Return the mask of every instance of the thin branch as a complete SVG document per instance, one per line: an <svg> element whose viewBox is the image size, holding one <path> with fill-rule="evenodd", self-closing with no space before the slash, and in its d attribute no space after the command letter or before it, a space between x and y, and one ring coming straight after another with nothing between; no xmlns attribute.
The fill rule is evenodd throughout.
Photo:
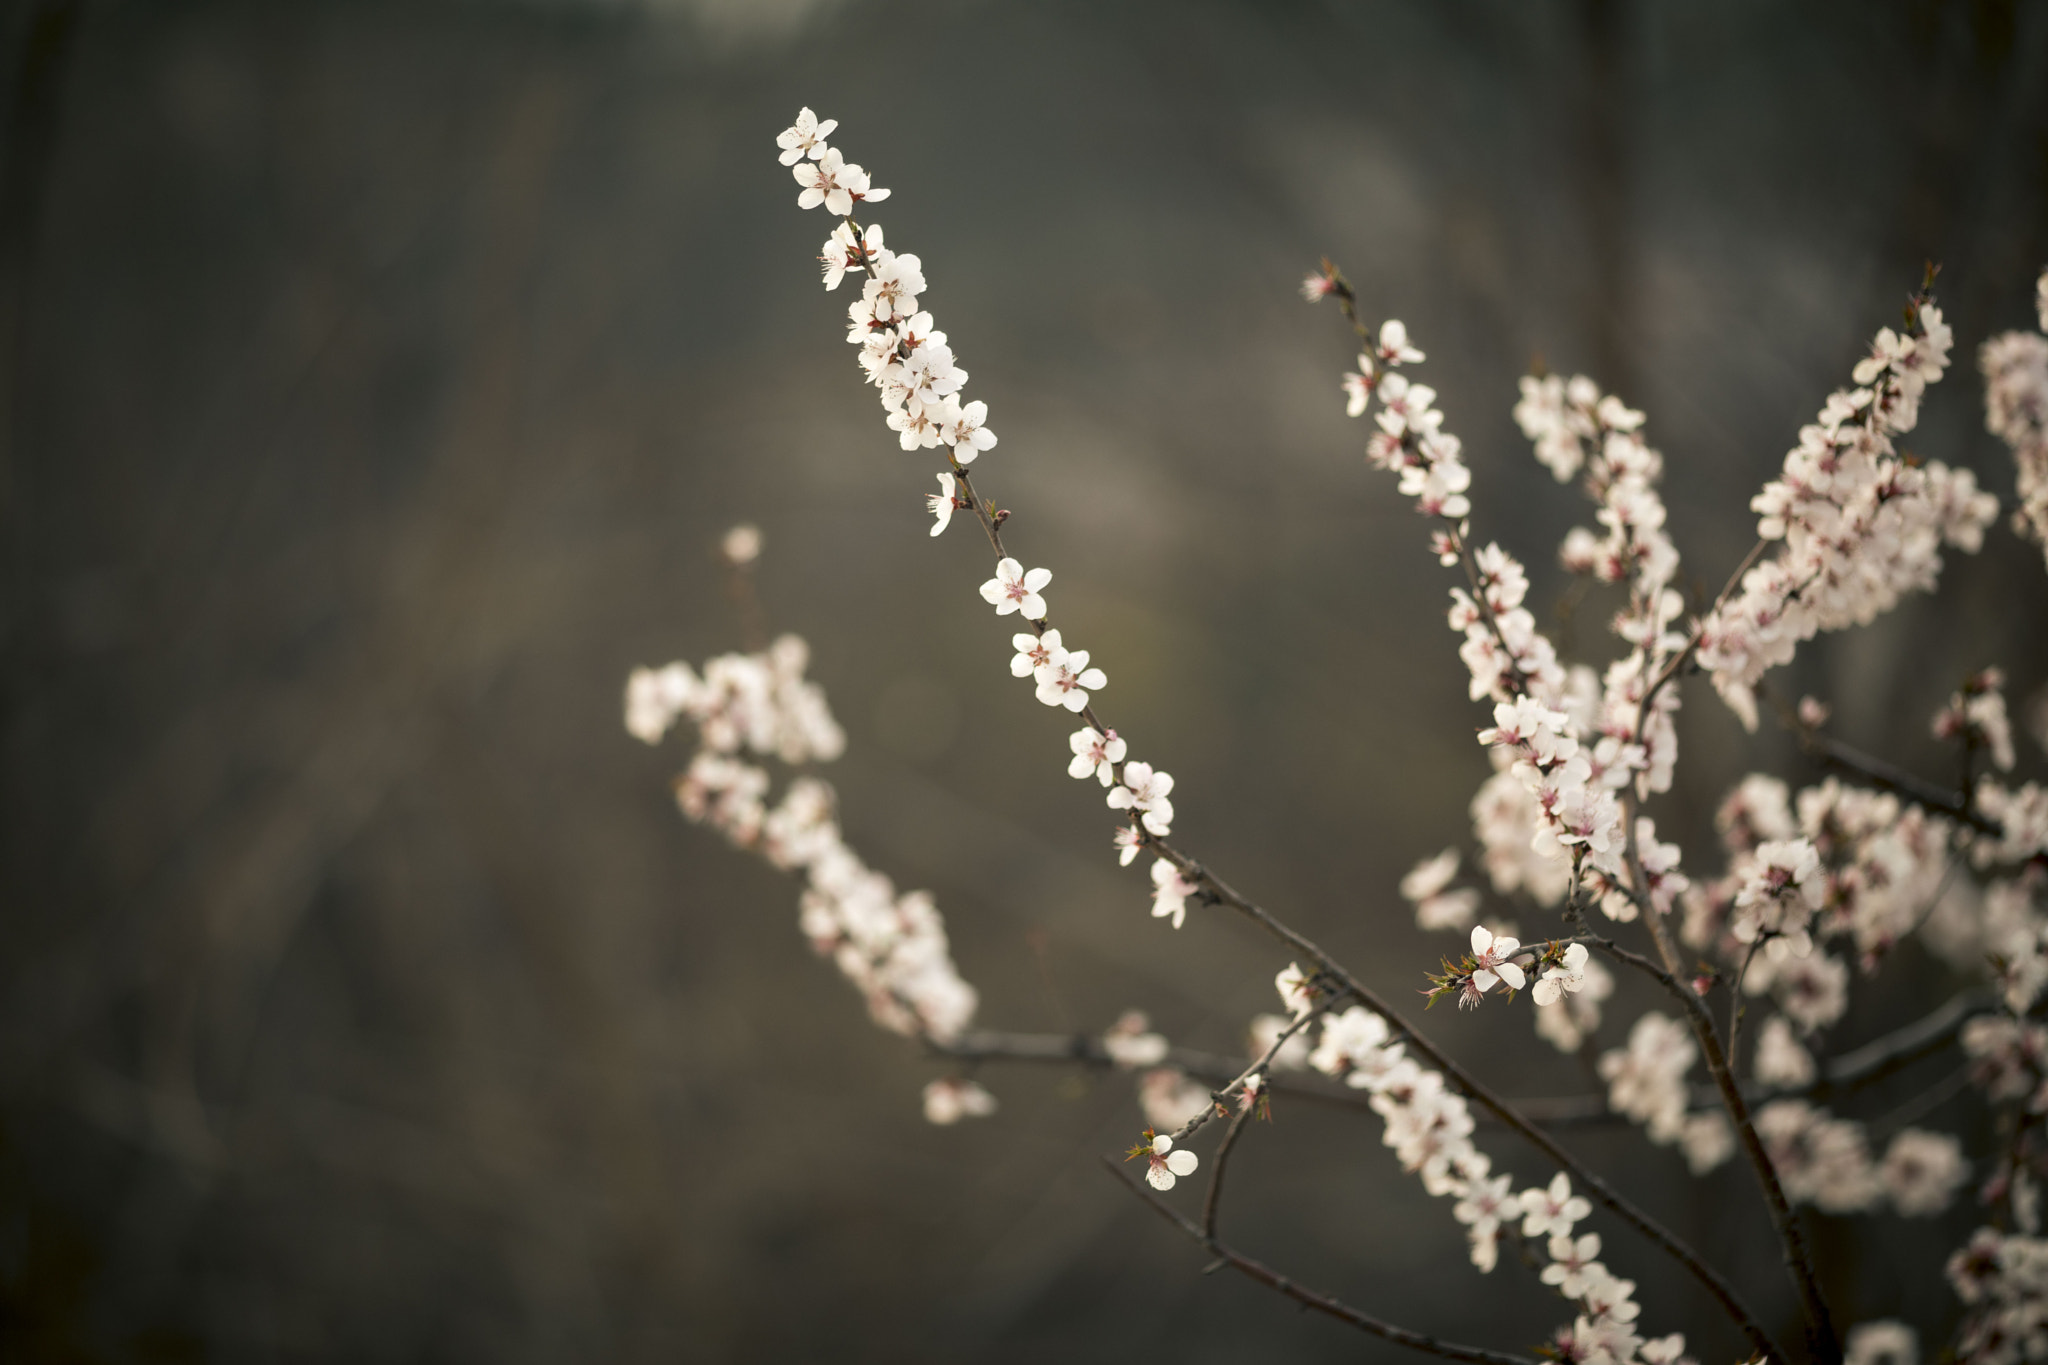
<svg viewBox="0 0 2048 1365"><path fill-rule="evenodd" d="M1861 777L1873 785L1938 814L1954 819L1994 838L2004 838L2003 824L1977 811L1966 793L1959 795L1874 756L1865 753L1795 720L1793 729L1803 751L1824 765Z"/></svg>
<svg viewBox="0 0 2048 1365"><path fill-rule="evenodd" d="M1142 1203L1218 1258L1219 1262L1301 1304L1389 1342L1446 1359L1467 1362L1471 1365L1538 1365L1529 1358L1443 1340L1421 1332L1391 1324L1299 1284L1262 1263L1237 1252L1162 1201L1145 1192L1114 1163L1105 1159L1104 1164L1111 1174Z"/></svg>
<svg viewBox="0 0 2048 1365"><path fill-rule="evenodd" d="M1211 1179L1205 1200L1202 1227L1205 1238L1214 1243L1222 1188L1228 1159L1241 1132L1251 1118L1256 1105L1245 1105L1235 1116L1211 1159Z"/></svg>
<svg viewBox="0 0 2048 1365"><path fill-rule="evenodd" d="M1729 1020L1726 1050L1731 1072L1740 1066L1738 1046L1741 1025L1746 1013L1747 1002L1743 994L1744 981L1757 953L1768 939L1768 935L1760 934L1749 946L1733 981L1730 995Z"/></svg>

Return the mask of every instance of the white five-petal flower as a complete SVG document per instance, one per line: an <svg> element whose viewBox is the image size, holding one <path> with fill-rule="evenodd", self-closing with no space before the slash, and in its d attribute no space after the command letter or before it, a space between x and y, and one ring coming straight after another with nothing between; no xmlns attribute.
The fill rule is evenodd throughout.
<svg viewBox="0 0 2048 1365"><path fill-rule="evenodd" d="M1126 742L1111 728L1106 734L1085 726L1070 736L1070 746L1075 756L1069 766L1069 774L1078 779L1096 775L1105 788L1113 782L1115 765L1122 762L1127 752Z"/></svg>
<svg viewBox="0 0 2048 1365"><path fill-rule="evenodd" d="M1471 933L1471 944L1476 963L1471 983L1482 994L1496 984L1503 981L1512 989L1521 990L1526 983L1523 968L1508 959L1520 949L1519 940L1508 936L1496 937L1482 925L1475 925Z"/></svg>
<svg viewBox="0 0 2048 1365"><path fill-rule="evenodd" d="M1056 656L1064 654L1058 629L1049 629L1040 634L1021 632L1013 635L1013 646L1017 652L1011 662L1011 671L1014 677L1022 678L1031 676Z"/></svg>
<svg viewBox="0 0 2048 1365"><path fill-rule="evenodd" d="M1035 670L1038 700L1048 705L1061 706L1077 714L1087 706L1090 692L1106 686L1106 675L1100 668L1090 667L1088 650L1072 651L1058 650Z"/></svg>
<svg viewBox="0 0 2048 1365"><path fill-rule="evenodd" d="M1175 929L1181 928L1184 921L1186 899L1198 890L1197 885L1186 878L1177 865L1166 858L1156 859L1151 873L1154 886L1154 903L1152 913L1154 917L1171 917Z"/></svg>
<svg viewBox="0 0 2048 1365"><path fill-rule="evenodd" d="M1149 764L1134 761L1124 764L1122 783L1112 788L1107 797L1107 803L1112 809L1141 811L1144 826L1153 834L1163 837L1169 833L1174 810L1168 796L1174 785L1171 774L1154 770Z"/></svg>
<svg viewBox="0 0 2048 1365"><path fill-rule="evenodd" d="M1048 611L1041 593L1052 577L1050 570L1040 567L1025 571L1017 560L1007 557L998 562L996 576L982 585L980 591L985 600L994 605L1000 616L1021 611L1025 619L1042 620Z"/></svg>
<svg viewBox="0 0 2048 1365"><path fill-rule="evenodd" d="M941 431L942 439L951 447L954 459L961 465L971 464L979 453L994 446L998 438L983 425L987 416L987 405L984 401L976 400L960 406L956 412L950 414Z"/></svg>
<svg viewBox="0 0 2048 1365"><path fill-rule="evenodd" d="M837 120L818 120L810 108L804 107L800 112L792 126L777 136L781 164L792 166L808 157L813 160L821 158L827 150L824 140L837 128Z"/></svg>
<svg viewBox="0 0 2048 1365"><path fill-rule="evenodd" d="M1586 966L1589 954L1583 943L1573 943L1566 948L1561 963L1548 967L1532 989L1532 998L1537 1005L1548 1005L1556 1002L1564 992L1576 993L1584 987Z"/></svg>

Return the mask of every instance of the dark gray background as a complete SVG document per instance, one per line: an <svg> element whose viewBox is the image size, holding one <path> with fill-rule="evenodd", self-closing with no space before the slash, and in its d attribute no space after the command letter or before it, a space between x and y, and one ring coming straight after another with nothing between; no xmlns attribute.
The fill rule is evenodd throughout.
<svg viewBox="0 0 2048 1365"><path fill-rule="evenodd" d="M1139 1125L1127 1082L999 1070L997 1121L934 1130L917 1109L932 1063L880 1032L796 932L796 885L676 818L665 784L684 751L646 752L618 724L625 671L738 644L710 547L735 520L765 528L762 592L776 625L806 634L851 746L835 770L850 837L878 867L936 893L991 1026L1096 1028L1141 1005L1178 1041L1228 1051L1285 959L1243 926L1198 912L1178 935L1147 918L1143 868L1118 872L1098 796L1063 776L1065 726L1009 677L970 528L925 537L931 458L897 451L813 273L824 215L799 213L772 140L802 103L843 121L836 140L897 194L874 215L926 265L929 295L1003 441L980 465L1026 560L1053 566L1060 622L1110 670L1109 714L1177 779L1184 843L1398 995L1435 959L1391 892L1410 863L1466 835L1465 801L1487 770L1423 532L1341 413L1344 330L1292 291L1320 253L1340 259L1374 312L1407 318L1474 470L1478 525L1530 562L1545 619L1565 588L1554 546L1586 509L1533 462L1508 413L1531 357L1595 374L1646 410L1690 575L1716 587L1750 541L1749 495L1935 257L1960 347L1910 448L1969 466L2009 500L2011 461L1983 431L1974 345L2026 320L2048 238L2048 9L2015 3L1047 3L678 3L662 6L85 1L10 8L0 240L5 785L0 840L0 1339L23 1360L1382 1359L1393 1353L1220 1275L1096 1169ZM1418 1326L1523 1349L1561 1314L1518 1267L1471 1275L1449 1209L1397 1172L1372 1123L1285 1107L1233 1174L1235 1236L1304 1279ZM2002 525L1933 599L1807 651L1789 684L1831 695L1845 734L1930 773L1947 770L1925 718L1965 669L2003 660L2022 695L2043 683L2048 576ZM1693 1185L1635 1134L1570 1137L1715 1254L1782 1326L1792 1308L1745 1174ZM1953 1313L1937 1264L1971 1225L1965 1211L1934 1226L1814 1219L1845 1319L1900 1312L1938 1332ZM1688 691L1681 790L1656 808L1702 873L1716 868L1706 820L1728 781L1754 766L1809 777L1780 735L1744 736L1699 684ZM1590 1082L1503 1010L1436 1021L1488 1078L1513 1094L1576 1093ZM1682 1326L1711 1361L1738 1342L1627 1235L1597 1222L1658 1332ZM1850 1045L1948 988L1910 951L1838 1031ZM1582 657L1610 656L1597 597L1560 630ZM1549 1172L1496 1134L1496 1160L1532 1180Z"/></svg>

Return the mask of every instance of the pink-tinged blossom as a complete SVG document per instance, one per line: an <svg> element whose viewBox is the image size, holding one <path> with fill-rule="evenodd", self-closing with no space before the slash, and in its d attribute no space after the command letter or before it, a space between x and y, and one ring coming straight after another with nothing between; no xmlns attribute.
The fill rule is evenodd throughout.
<svg viewBox="0 0 2048 1365"><path fill-rule="evenodd" d="M1175 1149L1172 1136L1160 1133L1152 1139L1147 1157L1146 1180L1155 1188L1163 1192L1172 1189L1178 1178L1185 1178L1193 1174L1200 1164L1197 1155L1185 1149Z"/></svg>
<svg viewBox="0 0 2048 1365"><path fill-rule="evenodd" d="M1481 995L1496 984L1505 983L1511 991L1522 989L1526 983L1523 968L1509 959L1520 950L1519 940L1506 935L1495 936L1484 925L1476 925L1471 929L1470 940L1474 962L1471 983Z"/></svg>
<svg viewBox="0 0 2048 1365"><path fill-rule="evenodd" d="M1174 785L1172 776L1143 762L1133 761L1124 763L1121 782L1108 792L1107 803L1111 809L1137 811L1145 828L1155 836L1168 836L1173 816L1173 807L1169 797Z"/></svg>
<svg viewBox="0 0 2048 1365"><path fill-rule="evenodd" d="M1311 988L1311 975L1303 972L1297 964L1292 962L1275 977L1275 986L1284 1007L1297 1019L1305 1017L1313 1007L1315 996ZM1385 1025L1382 1019L1379 1023L1383 1038Z"/></svg>
<svg viewBox="0 0 2048 1365"><path fill-rule="evenodd" d="M1884 1192L1898 1213L1907 1217L1932 1217L1945 1212L1969 1177L1970 1166L1956 1137L1909 1128L1899 1131L1891 1142L1877 1173Z"/></svg>
<svg viewBox="0 0 2048 1365"><path fill-rule="evenodd" d="M1458 1222L1468 1225L1472 1264L1483 1272L1489 1272L1497 1265L1499 1241L1504 1225L1510 1225L1521 1216L1521 1200L1511 1189L1513 1178L1511 1174L1503 1173L1497 1176L1474 1176L1465 1186L1463 1196L1453 1207L1453 1216Z"/></svg>
<svg viewBox="0 0 2048 1365"><path fill-rule="evenodd" d="M1378 357L1389 365L1420 363L1425 359L1424 353L1411 344L1404 324L1398 320L1390 319L1383 323L1378 336Z"/></svg>
<svg viewBox="0 0 2048 1365"><path fill-rule="evenodd" d="M1701 623L1698 657L1726 702L1750 729L1756 725L1754 687L1766 670L1791 660L1798 644L1819 633L1867 623L1896 604L1905 593L1932 589L1941 569L1943 543L1973 553L1996 510L1996 498L1977 489L1973 473L1934 461L1916 465L1897 453L1893 440L1916 426L1921 395L1945 368L1952 336L1937 307L1917 304L1917 331L1913 336L1882 335L1857 372L1871 374L1870 386L1835 392L1786 458L1781 474L1753 499L1761 538L1781 543L1777 553L1746 571L1735 594Z"/></svg>
<svg viewBox="0 0 2048 1365"><path fill-rule="evenodd" d="M1480 903L1480 893L1474 888L1450 889L1449 884L1458 869L1459 855L1456 849L1446 849L1443 853L1419 863L1401 880L1399 893L1416 907L1417 925L1424 929L1466 929L1471 925Z"/></svg>
<svg viewBox="0 0 2048 1365"><path fill-rule="evenodd" d="M793 176L802 188L798 202L800 208L809 209L823 205L832 214L843 217L852 214L854 199L868 189L867 176L859 166L846 163L836 149L827 148L817 162L801 161L791 167Z"/></svg>
<svg viewBox="0 0 2048 1365"><path fill-rule="evenodd" d="M1370 402L1376 381L1372 358L1362 352L1358 358L1358 370L1344 374L1341 387L1347 398L1346 409L1347 415L1354 418L1364 414Z"/></svg>
<svg viewBox="0 0 2048 1365"><path fill-rule="evenodd" d="M1666 1146L1677 1141L1683 1133L1687 1102L1686 1074L1697 1057L1697 1044L1683 1023L1653 1010L1640 1016L1630 1031L1627 1047L1603 1053L1598 1062L1598 1074L1609 1083L1609 1107L1644 1126L1652 1141Z"/></svg>
<svg viewBox="0 0 2048 1365"><path fill-rule="evenodd" d="M1155 860L1151 873L1154 889L1152 915L1157 918L1171 918L1175 929L1180 929L1184 921L1186 900L1197 893L1199 886L1186 877L1172 860L1162 858Z"/></svg>
<svg viewBox="0 0 2048 1365"><path fill-rule="evenodd" d="M1139 1105L1149 1124L1156 1129L1178 1130L1196 1116L1208 1110L1212 1102L1208 1089L1175 1067L1159 1067L1141 1073L1138 1083Z"/></svg>
<svg viewBox="0 0 2048 1365"><path fill-rule="evenodd" d="M1113 846L1118 849L1119 866L1128 866L1135 860L1145 843L1145 834L1134 825L1118 827L1113 837Z"/></svg>
<svg viewBox="0 0 2048 1365"><path fill-rule="evenodd" d="M1037 697L1044 704L1062 707L1077 714L1088 705L1090 693L1106 686L1106 674L1099 668L1089 666L1089 651L1070 651L1054 650L1048 659L1036 668Z"/></svg>
<svg viewBox="0 0 2048 1365"><path fill-rule="evenodd" d="M1326 273L1318 271L1307 274L1299 287L1300 292L1305 301L1314 304L1337 290L1336 281Z"/></svg>
<svg viewBox="0 0 2048 1365"><path fill-rule="evenodd" d="M1102 1035L1103 1048L1114 1064L1125 1070L1135 1070L1157 1066L1166 1059L1169 1051L1168 1039L1151 1029L1148 1017L1143 1011L1131 1010L1125 1012L1110 1029Z"/></svg>
<svg viewBox="0 0 2048 1365"><path fill-rule="evenodd" d="M1565 1298L1579 1299L1604 1271L1597 1258L1601 1247L1601 1239L1597 1233L1589 1233L1575 1239L1569 1236L1551 1236L1546 1247L1551 1262L1544 1267L1539 1276L1543 1283L1554 1286Z"/></svg>
<svg viewBox="0 0 2048 1365"><path fill-rule="evenodd" d="M777 136L781 162L786 166L793 166L807 157L813 160L821 159L827 151L825 140L838 126L835 119L818 120L810 108L802 108L793 125Z"/></svg>
<svg viewBox="0 0 2048 1365"><path fill-rule="evenodd" d="M1050 571L1041 567L1026 571L1016 559L1006 557L998 562L996 576L983 584L979 590L985 600L995 606L999 616L1019 611L1027 620L1042 620L1048 611L1042 592L1052 576Z"/></svg>
<svg viewBox="0 0 2048 1365"><path fill-rule="evenodd" d="M1009 665L1014 677L1024 678L1033 676L1037 670L1051 661L1055 655L1064 653L1060 633L1057 629L1048 629L1042 633L1022 632L1013 635L1013 648L1017 651Z"/></svg>
<svg viewBox="0 0 2048 1365"><path fill-rule="evenodd" d="M836 290L848 271L862 269L865 262L875 259L882 248L883 230L879 224L870 226L857 236L851 222L841 221L821 249L820 258L825 288L829 291Z"/></svg>
<svg viewBox="0 0 2048 1365"><path fill-rule="evenodd" d="M940 471L937 475L941 493L933 495L926 495L929 510L935 521L929 535L936 537L946 529L956 506L955 483L954 475Z"/></svg>
<svg viewBox="0 0 2048 1365"><path fill-rule="evenodd" d="M1545 968L1541 976L1531 989L1532 998L1537 1006L1553 1005L1566 993L1576 994L1585 987L1589 952L1583 943L1573 943L1566 948L1560 961Z"/></svg>
<svg viewBox="0 0 2048 1365"><path fill-rule="evenodd" d="M1519 1198L1523 1209L1522 1235L1527 1238L1570 1237L1574 1225L1591 1214L1591 1203L1583 1197L1572 1194L1569 1176L1560 1171L1547 1187L1526 1189Z"/></svg>
<svg viewBox="0 0 2048 1365"><path fill-rule="evenodd" d="M2015 464L2018 506L2012 518L2016 531L2048 549L2048 335L2015 331L1992 338L1979 349L1979 367L1985 379L1985 428L2011 447ZM2048 273L2043 274L2037 286L2042 298L2048 299ZM2048 332L2048 308L2044 308L2040 325Z"/></svg>
<svg viewBox="0 0 2048 1365"><path fill-rule="evenodd" d="M942 1078L930 1082L924 1090L923 1101L925 1117L934 1125L951 1125L966 1117L984 1117L994 1113L997 1107L995 1097L977 1082L956 1078Z"/></svg>
<svg viewBox="0 0 2048 1365"><path fill-rule="evenodd" d="M1068 770L1071 777L1081 779L1094 775L1105 788L1114 781L1115 766L1123 761L1127 752L1126 742L1112 729L1104 733L1088 726L1070 735L1070 747L1074 755Z"/></svg>
<svg viewBox="0 0 2048 1365"><path fill-rule="evenodd" d="M1883 1196L1883 1186L1868 1153L1867 1141L1861 1124L1838 1118L1802 1100L1780 1099L1760 1107L1754 1115L1754 1125L1778 1175L1787 1199L1795 1204L1809 1203L1827 1213L1842 1214L1868 1210Z"/></svg>
<svg viewBox="0 0 2048 1365"><path fill-rule="evenodd" d="M1785 1089L1802 1088L1812 1083L1817 1073L1812 1055L1798 1042L1792 1027L1784 1017L1774 1015L1759 1029L1751 1072L1760 1084Z"/></svg>
<svg viewBox="0 0 2048 1365"><path fill-rule="evenodd" d="M987 404L975 399L950 412L941 426L941 440L951 448L955 461L962 465L971 464L981 452L994 447L998 440L996 435L985 427Z"/></svg>

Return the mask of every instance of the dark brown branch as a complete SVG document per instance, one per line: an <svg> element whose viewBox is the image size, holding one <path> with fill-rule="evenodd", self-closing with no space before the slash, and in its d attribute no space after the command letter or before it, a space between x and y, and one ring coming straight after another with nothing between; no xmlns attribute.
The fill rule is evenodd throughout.
<svg viewBox="0 0 2048 1365"><path fill-rule="evenodd" d="M1262 1263L1238 1253L1165 1203L1144 1191L1114 1163L1104 1159L1105 1168L1142 1203L1218 1258L1219 1262L1301 1304L1389 1342L1446 1359L1468 1362L1472 1365L1538 1365L1529 1358L1443 1340L1421 1332L1391 1324L1299 1284Z"/></svg>
<svg viewBox="0 0 2048 1365"><path fill-rule="evenodd" d="M1222 1188L1228 1160L1242 1130L1251 1118L1256 1107L1256 1103L1243 1106L1235 1116L1211 1159L1211 1179L1205 1199L1202 1228L1205 1238L1214 1243Z"/></svg>
<svg viewBox="0 0 2048 1365"><path fill-rule="evenodd" d="M1954 793L1872 755L1863 752L1795 720L1791 725L1803 751L1821 764L1860 777L1880 789L1995 838L2004 838L2003 824L1977 811L1967 793Z"/></svg>

